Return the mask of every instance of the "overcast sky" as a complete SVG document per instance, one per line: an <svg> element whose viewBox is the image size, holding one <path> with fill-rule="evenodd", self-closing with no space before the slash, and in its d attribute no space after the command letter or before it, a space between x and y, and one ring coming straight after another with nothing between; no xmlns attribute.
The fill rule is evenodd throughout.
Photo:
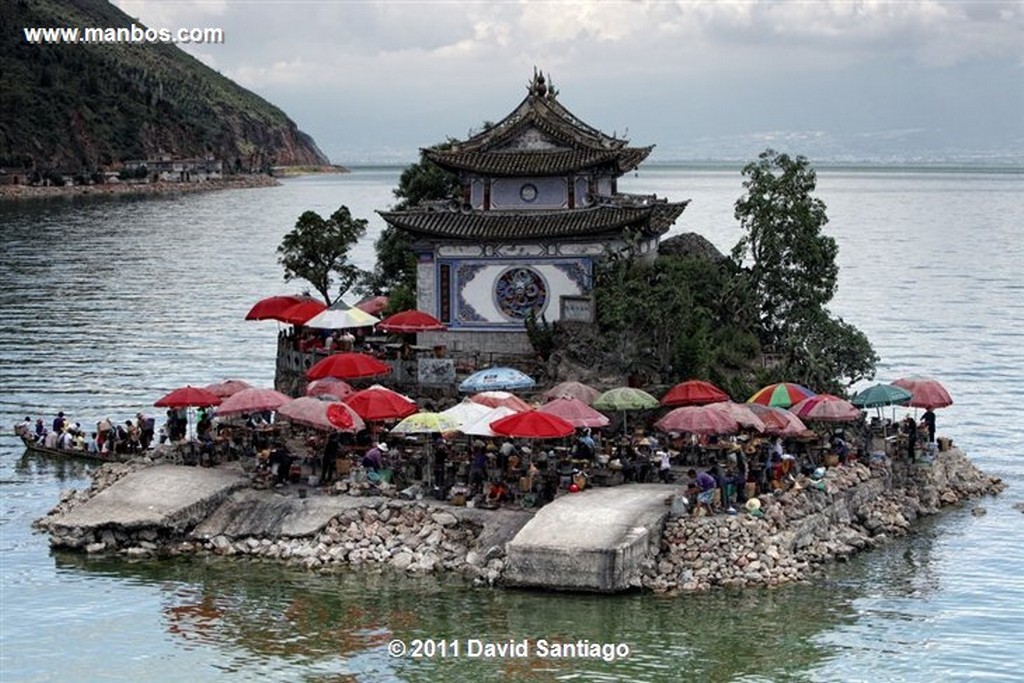
<svg viewBox="0 0 1024 683"><path fill-rule="evenodd" d="M125 12L151 27L221 27L226 43L188 48L195 57L284 109L336 164L414 160L417 149L451 137L463 138L483 121L501 119L521 101L535 65L552 77L562 103L587 123L641 145L657 144L652 161L708 159L749 160L768 145L821 160L1024 162L1024 4L1020 1L834 1L518 2L376 2L245 0L114 0Z"/></svg>

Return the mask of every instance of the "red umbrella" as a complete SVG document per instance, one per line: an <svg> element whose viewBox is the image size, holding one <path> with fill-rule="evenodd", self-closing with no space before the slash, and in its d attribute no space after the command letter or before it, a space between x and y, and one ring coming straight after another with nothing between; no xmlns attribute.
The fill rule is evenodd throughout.
<svg viewBox="0 0 1024 683"><path fill-rule="evenodd" d="M222 401L218 408L218 414L223 415L269 411L274 411L282 405L292 400L290 396L269 388L259 388L251 387L236 393Z"/></svg>
<svg viewBox="0 0 1024 683"><path fill-rule="evenodd" d="M371 356L361 353L347 352L331 355L318 362L309 369L306 374L307 379L313 380L328 377L332 377L344 379L354 379L375 376L390 373L391 367Z"/></svg>
<svg viewBox="0 0 1024 683"><path fill-rule="evenodd" d="M244 389L251 388L251 385L244 381L240 380L229 379L221 382L208 385L204 388L208 391L215 394L223 399L232 395Z"/></svg>
<svg viewBox="0 0 1024 683"><path fill-rule="evenodd" d="M786 409L754 403L747 404L752 412L761 419L765 426L763 433L774 436L795 437L808 430L805 424L793 413Z"/></svg>
<svg viewBox="0 0 1024 683"><path fill-rule="evenodd" d="M792 412L803 420L813 420L831 422L848 422L857 420L861 415L860 409L844 399L828 394L818 394L801 401L789 409Z"/></svg>
<svg viewBox="0 0 1024 683"><path fill-rule="evenodd" d="M356 412L353 408L343 403L328 403L326 411L327 420L335 428L342 431L358 432L365 428L365 424L363 420Z"/></svg>
<svg viewBox="0 0 1024 683"><path fill-rule="evenodd" d="M914 407L931 408L942 408L953 404L952 398L943 385L934 379L922 377L909 377L896 380L892 384L911 392L912 396L907 405Z"/></svg>
<svg viewBox="0 0 1024 683"><path fill-rule="evenodd" d="M309 299L297 303L281 312L278 318L281 322L296 325L302 325L323 311L327 309L326 304L317 300Z"/></svg>
<svg viewBox="0 0 1024 683"><path fill-rule="evenodd" d="M281 320L280 316L287 309L303 301L311 300L311 297L295 295L279 295L265 298L257 302L250 310L245 317L246 320L265 320L270 319L277 320Z"/></svg>
<svg viewBox="0 0 1024 683"><path fill-rule="evenodd" d="M205 389L189 385L172 391L155 402L153 406L172 408L204 407L215 406L221 404L221 398L215 394Z"/></svg>
<svg viewBox="0 0 1024 683"><path fill-rule="evenodd" d="M661 400L661 405L666 406L700 405L721 402L730 400L729 396L722 390L716 386L706 381L692 379L680 383L671 388Z"/></svg>
<svg viewBox="0 0 1024 683"><path fill-rule="evenodd" d="M340 399L344 398L352 394L355 390L345 381L334 377L326 377L315 381L308 384L305 391L305 396L315 396L328 395L335 396Z"/></svg>
<svg viewBox="0 0 1024 683"><path fill-rule="evenodd" d="M561 397L574 398L590 406L601 392L595 388L577 381L565 381L554 386L541 394L542 399L546 401L551 401Z"/></svg>
<svg viewBox="0 0 1024 683"><path fill-rule="evenodd" d="M397 333L411 333L444 330L448 328L440 321L427 313L416 310L408 310L389 316L377 324L377 328L386 332Z"/></svg>
<svg viewBox="0 0 1024 683"><path fill-rule="evenodd" d="M508 391L485 391L477 393L470 397L471 401L493 408L501 406L510 408L518 412L522 412L532 410L531 406L520 398L509 392Z"/></svg>
<svg viewBox="0 0 1024 683"><path fill-rule="evenodd" d="M344 402L354 410L359 416L368 421L376 421L402 418L419 411L416 403L407 397L388 388L379 385L375 385L357 392L345 398Z"/></svg>
<svg viewBox="0 0 1024 683"><path fill-rule="evenodd" d="M354 306L365 312L378 317L387 307L389 303L388 297L384 296L375 296L362 300Z"/></svg>
<svg viewBox="0 0 1024 683"><path fill-rule="evenodd" d="M537 411L558 416L577 427L592 427L599 428L609 425L609 418L578 399L566 397L559 397L539 407Z"/></svg>
<svg viewBox="0 0 1024 683"><path fill-rule="evenodd" d="M665 432L680 432L696 434L728 434L738 432L740 427L738 421L719 409L715 409L708 406L684 406L672 410L655 423L656 428Z"/></svg>
<svg viewBox="0 0 1024 683"><path fill-rule="evenodd" d="M294 399L280 406L277 411L277 417L293 423L324 430L339 429L343 431L359 431L365 428L364 422L348 407L336 402L327 402L314 397L307 397ZM334 420L330 419L329 413L331 406L341 406L341 412L335 410ZM341 415L349 415L350 425Z"/></svg>
<svg viewBox="0 0 1024 683"><path fill-rule="evenodd" d="M490 424L490 428L497 434L511 437L543 439L561 438L575 434L575 427L569 422L555 415L535 410L517 413L500 419Z"/></svg>

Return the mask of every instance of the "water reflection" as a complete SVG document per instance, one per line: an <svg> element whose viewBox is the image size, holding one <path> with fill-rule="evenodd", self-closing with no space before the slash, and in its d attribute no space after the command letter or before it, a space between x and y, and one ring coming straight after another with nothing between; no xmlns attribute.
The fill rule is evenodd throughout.
<svg viewBox="0 0 1024 683"><path fill-rule="evenodd" d="M372 672L406 680L437 680L439 675L469 680L675 680L679 678L715 680L792 678L813 669L834 655L834 647L824 635L856 620L855 602L864 597L862 584L855 581L830 581L820 586L793 586L775 590L725 591L673 598L648 595L556 595L539 592L480 589L452 577L400 577L387 572L347 570L328 575L310 574L277 564L235 559L207 558L134 562L59 553L54 556L60 570L106 575L158 587L165 630L184 647L213 647L232 654L233 666L244 669L256 662L273 661L315 670L325 667L358 676ZM533 656L527 659L390 659L386 647L394 637L410 643L415 639L471 639L498 642L529 640ZM628 659L611 662L589 659L553 659L536 656L537 639L562 642L628 643L631 653Z"/></svg>

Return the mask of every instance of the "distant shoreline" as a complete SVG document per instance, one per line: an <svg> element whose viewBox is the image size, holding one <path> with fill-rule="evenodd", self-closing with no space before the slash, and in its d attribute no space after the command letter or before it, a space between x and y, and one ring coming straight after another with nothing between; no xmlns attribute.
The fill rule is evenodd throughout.
<svg viewBox="0 0 1024 683"><path fill-rule="evenodd" d="M153 195L178 194L229 189L271 187L281 185L280 181L276 178L264 175L245 175L216 180L210 180L198 182L173 182L161 181L150 183L114 183L95 185L53 186L0 185L0 201L9 200L13 201L33 199L63 197L98 196Z"/></svg>

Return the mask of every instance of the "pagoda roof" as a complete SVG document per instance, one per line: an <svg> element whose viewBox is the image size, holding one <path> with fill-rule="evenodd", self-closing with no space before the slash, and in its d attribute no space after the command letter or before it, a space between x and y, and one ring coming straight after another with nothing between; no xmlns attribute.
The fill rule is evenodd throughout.
<svg viewBox="0 0 1024 683"><path fill-rule="evenodd" d="M521 211L475 211L435 209L388 212L378 212L389 224L419 236L445 239L483 241L488 240L526 240L531 239L592 237L616 234L627 228L638 228L647 234L656 235L664 234L682 213L689 202L668 203L663 200L639 205L600 204L587 208L539 212Z"/></svg>
<svg viewBox="0 0 1024 683"><path fill-rule="evenodd" d="M457 172L474 172L489 175L525 175L558 174L602 166L620 175L638 166L650 153L653 147L630 147L627 140L608 135L582 121L557 100L557 90L536 71L526 97L507 117L463 141L451 141L444 149L428 148L422 150L425 156L441 166Z"/></svg>

